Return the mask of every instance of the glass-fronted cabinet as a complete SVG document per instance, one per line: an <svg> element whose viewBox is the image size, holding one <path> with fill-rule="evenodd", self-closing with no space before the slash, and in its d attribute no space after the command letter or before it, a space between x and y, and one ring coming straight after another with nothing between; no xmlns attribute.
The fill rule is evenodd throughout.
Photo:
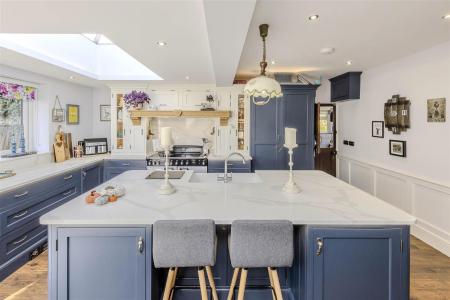
<svg viewBox="0 0 450 300"><path fill-rule="evenodd" d="M245 139L245 98L244 94L239 94L238 97L238 107L237 116L238 114L237 121L237 146L238 150L246 150L245 147L246 146Z"/></svg>
<svg viewBox="0 0 450 300"><path fill-rule="evenodd" d="M124 107L123 94L116 94L115 100L116 116L116 129L115 131L116 149L123 149L124 147L124 121L123 116L124 118Z"/></svg>

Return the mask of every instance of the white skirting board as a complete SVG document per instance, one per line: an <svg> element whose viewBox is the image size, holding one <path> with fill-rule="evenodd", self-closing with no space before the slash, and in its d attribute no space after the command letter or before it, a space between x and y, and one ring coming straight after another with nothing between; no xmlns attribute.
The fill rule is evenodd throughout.
<svg viewBox="0 0 450 300"><path fill-rule="evenodd" d="M411 233L436 249L450 257L450 186L443 184L437 183L410 175L385 168L361 161L342 156L338 156L337 162L338 178L375 196L409 213L417 218L416 224L412 226Z"/></svg>

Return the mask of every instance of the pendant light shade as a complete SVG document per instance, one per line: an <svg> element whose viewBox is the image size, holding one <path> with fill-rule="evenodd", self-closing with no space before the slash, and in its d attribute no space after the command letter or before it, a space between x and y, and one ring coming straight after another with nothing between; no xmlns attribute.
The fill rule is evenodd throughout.
<svg viewBox="0 0 450 300"><path fill-rule="evenodd" d="M266 57L266 45L265 41L268 34L268 24L261 24L259 27L260 35L262 39L263 43L263 58L260 63L261 71L259 76L252 79L247 83L244 89L244 93L251 98L255 105L265 105L273 98L281 97L283 95L280 84L275 80L266 76L265 70L267 66ZM262 100L259 101L255 100L258 98Z"/></svg>
<svg viewBox="0 0 450 300"><path fill-rule="evenodd" d="M265 105L273 98L284 96L283 95L280 84L275 80L264 75L259 76L249 80L244 89L244 93L248 96L250 96L252 100L255 105ZM255 98L261 98L261 101L256 101Z"/></svg>

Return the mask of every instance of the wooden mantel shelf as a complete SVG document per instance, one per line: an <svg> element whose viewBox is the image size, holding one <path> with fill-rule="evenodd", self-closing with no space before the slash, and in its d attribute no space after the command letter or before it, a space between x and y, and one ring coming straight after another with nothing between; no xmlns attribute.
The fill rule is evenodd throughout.
<svg viewBox="0 0 450 300"><path fill-rule="evenodd" d="M154 118L158 117L187 118L219 118L221 126L228 126L228 120L231 116L231 111L204 111L182 110L130 110L129 112L133 125L140 125L142 117Z"/></svg>

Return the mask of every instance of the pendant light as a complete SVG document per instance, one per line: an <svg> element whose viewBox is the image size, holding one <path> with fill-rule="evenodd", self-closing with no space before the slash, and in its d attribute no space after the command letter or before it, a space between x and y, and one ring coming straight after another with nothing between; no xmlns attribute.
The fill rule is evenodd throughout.
<svg viewBox="0 0 450 300"><path fill-rule="evenodd" d="M259 27L260 35L262 39L263 43L263 58L260 63L261 71L259 76L249 80L244 89L245 94L250 97L255 105L261 106L266 104L273 98L281 97L283 95L282 93L280 84L275 80L266 76L266 72L265 70L267 66L266 57L266 45L265 41L268 34L268 24L261 24ZM262 98L262 101L256 101L255 98Z"/></svg>

